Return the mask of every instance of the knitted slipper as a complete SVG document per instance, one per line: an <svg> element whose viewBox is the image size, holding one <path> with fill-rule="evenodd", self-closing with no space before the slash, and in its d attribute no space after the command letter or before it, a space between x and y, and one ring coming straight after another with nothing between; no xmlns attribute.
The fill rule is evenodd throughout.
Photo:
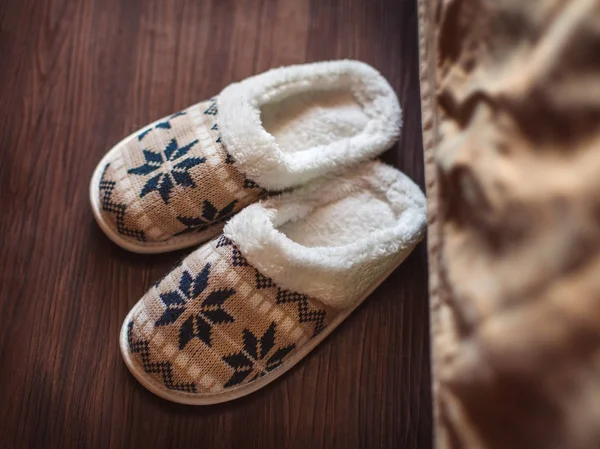
<svg viewBox="0 0 600 449"><path fill-rule="evenodd" d="M358 61L334 61L278 68L229 86L217 98L197 104L143 128L122 141L107 153L97 166L90 185L90 196L95 218L105 233L117 244L133 252L156 253L179 249L207 240L220 232L226 219L247 205L258 200L266 189L276 191L298 186L341 167L349 166L376 156L391 146L397 140L402 114L396 95L385 79L372 67Z"/></svg>
<svg viewBox="0 0 600 449"><path fill-rule="evenodd" d="M369 162L338 177L328 177L296 190L247 207L228 222L223 235L200 247L148 292L133 308L125 319L121 332L120 347L128 368L146 388L165 399L186 404L203 405L232 400L253 392L271 382L296 364L346 318L404 259L422 238L425 224L425 198L417 186L401 172L380 162Z"/></svg>

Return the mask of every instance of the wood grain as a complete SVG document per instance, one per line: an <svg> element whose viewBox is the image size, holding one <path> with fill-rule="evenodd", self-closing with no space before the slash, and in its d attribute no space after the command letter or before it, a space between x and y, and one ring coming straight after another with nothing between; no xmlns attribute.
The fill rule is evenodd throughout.
<svg viewBox="0 0 600 449"><path fill-rule="evenodd" d="M103 154L122 137L153 120L219 92L228 83L279 65L345 57L363 60L378 68L396 89L404 109L404 130L400 144L384 156L423 186L423 163L420 124L416 8L413 0L244 0L166 1L153 0L4 0L0 5L0 208L0 440L5 448L79 447L92 448L170 447L187 448L431 448L431 415L426 256L423 244L350 318L296 368L258 393L230 403L202 408L176 405L153 396L130 376L118 351L118 332L126 313L153 282L165 273L186 251L160 256L132 255L112 244L95 225L88 203L88 182L94 167Z"/></svg>

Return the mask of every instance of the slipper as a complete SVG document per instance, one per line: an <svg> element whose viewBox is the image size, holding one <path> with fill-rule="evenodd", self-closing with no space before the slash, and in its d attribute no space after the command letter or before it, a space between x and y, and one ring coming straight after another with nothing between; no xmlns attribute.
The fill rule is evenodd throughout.
<svg viewBox="0 0 600 449"><path fill-rule="evenodd" d="M424 195L410 179L394 168L376 161L351 169L342 175L326 177L301 188L250 205L230 220L224 228L224 234L197 249L156 285L134 306L123 323L120 339L121 351L129 370L147 389L168 400L185 404L206 405L235 399L255 391L276 379L297 363L332 331L400 264L422 238L426 221Z"/></svg>
<svg viewBox="0 0 600 449"><path fill-rule="evenodd" d="M90 197L95 218L108 237L123 248L140 253L155 253L176 250L208 240L221 232L224 221L247 205L257 201L265 191L280 191L302 185L313 179L375 157L393 145L398 138L401 120L401 111L396 95L385 79L372 67L358 61L334 61L278 68L228 86L217 98L194 105L137 131L119 143L106 154L97 166L90 183Z"/></svg>

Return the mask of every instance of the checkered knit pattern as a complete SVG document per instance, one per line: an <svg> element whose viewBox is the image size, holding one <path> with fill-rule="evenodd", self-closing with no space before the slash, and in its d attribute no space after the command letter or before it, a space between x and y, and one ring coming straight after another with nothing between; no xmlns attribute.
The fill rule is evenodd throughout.
<svg viewBox="0 0 600 449"><path fill-rule="evenodd" d="M276 369L326 327L337 312L313 298L281 288L250 265L238 249L226 237L220 236L195 251L145 295L132 313L132 320L127 324L129 349L138 367L161 388L197 394L215 394L250 383Z"/></svg>
<svg viewBox="0 0 600 449"><path fill-rule="evenodd" d="M177 113L141 130L123 143L113 158L106 164L99 186L100 207L103 218L123 237L132 241L161 242L183 234L209 232L232 215L261 196L263 189L236 169L219 136L216 100L212 99Z"/></svg>

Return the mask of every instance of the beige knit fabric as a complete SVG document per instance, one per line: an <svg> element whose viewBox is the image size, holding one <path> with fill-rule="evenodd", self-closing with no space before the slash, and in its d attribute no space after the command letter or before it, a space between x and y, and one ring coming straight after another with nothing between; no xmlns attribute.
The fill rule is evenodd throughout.
<svg viewBox="0 0 600 449"><path fill-rule="evenodd" d="M151 382L168 392L174 390L186 392L191 396L217 394L249 383L273 371L324 329L338 312L305 295L280 288L250 265L230 240L222 236L200 247L150 290L133 309L128 327L128 345L137 371L144 371Z"/></svg>
<svg viewBox="0 0 600 449"><path fill-rule="evenodd" d="M190 233L205 233L208 239L220 231L217 225L242 208L258 199L263 191L257 184L247 179L236 169L219 136L216 98L193 106L144 128L121 143L111 160L106 164L99 186L100 208L103 219L121 236L133 242L165 242L174 237Z"/></svg>

